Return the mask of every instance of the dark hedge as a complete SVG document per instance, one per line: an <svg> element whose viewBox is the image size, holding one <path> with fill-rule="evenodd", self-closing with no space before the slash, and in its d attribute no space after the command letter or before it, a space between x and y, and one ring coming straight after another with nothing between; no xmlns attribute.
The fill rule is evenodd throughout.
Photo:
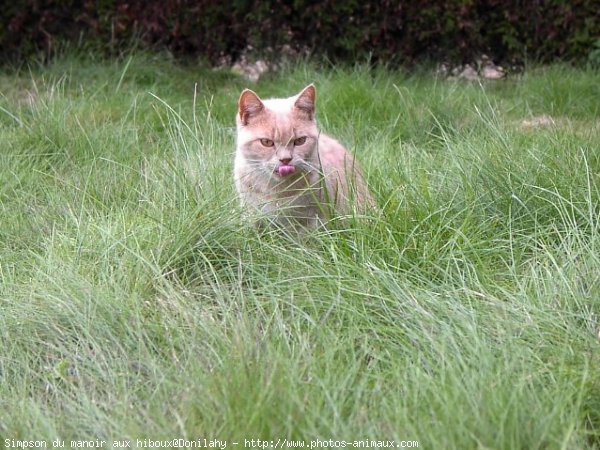
<svg viewBox="0 0 600 450"><path fill-rule="evenodd" d="M7 3L0 11L0 58L21 59L34 55L51 56L63 42L73 42L114 53L133 44L154 48L165 48L179 56L200 56L214 63L225 58L234 60L249 47L257 52L304 51L338 62L369 56L374 60L400 65L426 59L464 62L484 53L499 61L534 59L540 61L559 59L582 61L592 52L600 38L600 11L597 0L537 0L529 1L503 0L391 1L323 0L264 1L236 0L229 2L174 0L131 1L127 0L23 0Z"/></svg>

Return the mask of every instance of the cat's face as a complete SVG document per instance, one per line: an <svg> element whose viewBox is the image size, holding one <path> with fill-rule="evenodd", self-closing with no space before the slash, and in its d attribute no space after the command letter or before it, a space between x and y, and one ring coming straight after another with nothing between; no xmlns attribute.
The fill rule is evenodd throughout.
<svg viewBox="0 0 600 450"><path fill-rule="evenodd" d="M252 91L244 90L240 96L236 121L237 125L237 145L238 157L242 157L255 173L277 179L294 178L312 170L318 170L318 157L317 153L318 131L314 117L315 87L311 84L294 97L283 99L262 100Z"/></svg>

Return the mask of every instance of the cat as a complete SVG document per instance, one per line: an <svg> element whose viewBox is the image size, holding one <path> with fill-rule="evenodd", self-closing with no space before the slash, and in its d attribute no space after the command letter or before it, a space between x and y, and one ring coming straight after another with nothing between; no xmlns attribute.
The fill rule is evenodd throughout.
<svg viewBox="0 0 600 450"><path fill-rule="evenodd" d="M358 164L353 157L337 140L319 132L315 118L316 88L311 84L303 89L300 93L290 98L261 100L253 91L246 89L240 95L236 117L237 131L237 145L234 166L235 185L243 208L248 212L253 211L278 223L297 225L307 228L316 228L334 213L345 215L353 211L364 213L376 205L368 189Z"/></svg>

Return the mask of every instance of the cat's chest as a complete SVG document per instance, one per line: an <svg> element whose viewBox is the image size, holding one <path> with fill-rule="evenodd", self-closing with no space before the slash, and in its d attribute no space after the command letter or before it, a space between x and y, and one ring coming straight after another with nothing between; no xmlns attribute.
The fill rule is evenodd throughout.
<svg viewBox="0 0 600 450"><path fill-rule="evenodd" d="M316 177L303 176L294 179L284 180L273 179L269 183L249 186L241 193L247 203L253 204L265 213L280 215L287 215L299 217L310 217L314 216L322 199L321 190L321 184Z"/></svg>
<svg viewBox="0 0 600 450"><path fill-rule="evenodd" d="M271 200L284 199L291 199L308 195L312 195L315 191L320 189L319 177L316 173L310 172L297 176L280 177L276 175L267 176L243 177L244 190L249 190L258 193Z"/></svg>

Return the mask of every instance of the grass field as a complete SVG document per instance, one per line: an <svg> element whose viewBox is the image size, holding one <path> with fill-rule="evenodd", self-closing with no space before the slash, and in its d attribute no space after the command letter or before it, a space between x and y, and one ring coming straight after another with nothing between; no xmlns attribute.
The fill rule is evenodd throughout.
<svg viewBox="0 0 600 450"><path fill-rule="evenodd" d="M48 66L0 71L0 446L13 447L22 440L89 439L131 439L217 438L243 449L243 439L338 440L417 440L420 448L568 449L600 448L600 80L598 71L557 66L528 68L522 76L482 84L381 69L296 66L266 78L253 87L261 96L289 96L313 81L318 88L317 115L322 129L345 143L359 158L383 213L368 220L333 220L328 229L301 240L275 232L257 233L240 218L232 177L236 101L246 82L230 72L174 63L167 58L137 54L114 61L63 56Z"/></svg>

